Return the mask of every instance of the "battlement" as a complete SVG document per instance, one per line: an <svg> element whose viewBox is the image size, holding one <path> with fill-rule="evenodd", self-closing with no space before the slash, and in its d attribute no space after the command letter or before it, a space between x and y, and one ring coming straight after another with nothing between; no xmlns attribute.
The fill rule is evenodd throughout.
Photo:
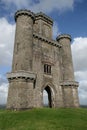
<svg viewBox="0 0 87 130"><path fill-rule="evenodd" d="M35 20L37 20L41 19L52 25L53 25L53 22L52 18L51 18L45 14L41 12L36 14L35 15Z"/></svg>
<svg viewBox="0 0 87 130"><path fill-rule="evenodd" d="M22 78L35 80L36 79L36 75L33 73L23 71L19 71L17 72L12 73L14 72L11 73L7 73L7 78L9 79L13 79Z"/></svg>
<svg viewBox="0 0 87 130"><path fill-rule="evenodd" d="M62 81L61 80L60 85L66 87L64 86L72 87L70 86L77 87L79 86L79 83L75 81Z"/></svg>
<svg viewBox="0 0 87 130"><path fill-rule="evenodd" d="M15 22L19 16L22 15L28 15L29 16L33 19L35 19L35 17L34 13L29 10L18 10L15 14L14 18L15 16Z"/></svg>
<svg viewBox="0 0 87 130"><path fill-rule="evenodd" d="M58 36L57 36L56 40L59 41L61 39L65 38L70 40L71 42L71 35L67 34L62 34Z"/></svg>
<svg viewBox="0 0 87 130"><path fill-rule="evenodd" d="M47 38L43 36L36 34L38 33L33 33L33 37L45 42L53 46L55 46L59 48L60 48L62 47L63 46L54 40L50 40Z"/></svg>
<svg viewBox="0 0 87 130"><path fill-rule="evenodd" d="M35 15L32 11L28 10L18 10L15 14L14 18L15 16L15 21L16 21L18 16L23 15L27 15L34 19L35 20L41 19L52 25L53 25L53 21L52 18L51 18L45 14L41 12L40 12L36 14Z"/></svg>

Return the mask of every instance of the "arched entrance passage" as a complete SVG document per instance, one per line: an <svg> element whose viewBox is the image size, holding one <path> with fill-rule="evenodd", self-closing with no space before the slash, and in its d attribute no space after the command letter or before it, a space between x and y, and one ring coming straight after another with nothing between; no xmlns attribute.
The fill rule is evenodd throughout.
<svg viewBox="0 0 87 130"><path fill-rule="evenodd" d="M48 86L46 86L43 91L43 106L46 106L52 108L52 92L50 87Z"/></svg>

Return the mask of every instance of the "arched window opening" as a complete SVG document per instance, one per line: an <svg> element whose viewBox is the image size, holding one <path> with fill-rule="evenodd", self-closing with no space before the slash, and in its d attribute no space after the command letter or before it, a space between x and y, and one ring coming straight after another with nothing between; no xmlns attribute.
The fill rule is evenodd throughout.
<svg viewBox="0 0 87 130"><path fill-rule="evenodd" d="M52 96L51 98L52 94L51 96L51 90L49 86L45 87L45 89L43 91L43 106L46 107L50 107L51 109L52 105Z"/></svg>

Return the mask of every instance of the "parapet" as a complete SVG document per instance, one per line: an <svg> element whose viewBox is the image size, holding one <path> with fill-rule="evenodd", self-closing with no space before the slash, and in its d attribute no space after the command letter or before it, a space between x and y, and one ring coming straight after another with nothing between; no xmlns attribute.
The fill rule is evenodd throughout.
<svg viewBox="0 0 87 130"><path fill-rule="evenodd" d="M33 33L34 38L38 38L38 39L47 43L54 46L61 48L63 46L61 45L57 42L55 40L51 40L43 36L39 35L35 33Z"/></svg>
<svg viewBox="0 0 87 130"><path fill-rule="evenodd" d="M35 17L34 13L29 10L18 10L15 14L15 22L17 20L18 16L23 15L27 15L31 17L33 19L35 19Z"/></svg>
<svg viewBox="0 0 87 130"><path fill-rule="evenodd" d="M70 40L71 42L72 38L71 40L71 35L67 34L63 34L59 35L56 39L58 41L61 39L65 38Z"/></svg>
<svg viewBox="0 0 87 130"><path fill-rule="evenodd" d="M17 79L17 78L21 78L24 79L22 78L34 80L36 79L36 74L28 72L23 71L19 71L17 72L7 73L7 76L8 80Z"/></svg>
<svg viewBox="0 0 87 130"><path fill-rule="evenodd" d="M60 85L66 87L64 86L68 86L69 88L69 86L78 87L79 85L79 83L75 81L62 81L61 80Z"/></svg>
<svg viewBox="0 0 87 130"><path fill-rule="evenodd" d="M41 12L36 14L35 15L36 20L42 19L43 20L52 25L53 25L53 21L50 17L45 14Z"/></svg>

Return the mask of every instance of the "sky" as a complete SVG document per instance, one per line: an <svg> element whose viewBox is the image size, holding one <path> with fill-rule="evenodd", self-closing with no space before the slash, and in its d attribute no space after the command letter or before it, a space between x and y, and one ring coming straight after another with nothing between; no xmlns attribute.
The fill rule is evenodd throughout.
<svg viewBox="0 0 87 130"><path fill-rule="evenodd" d="M7 100L8 90L8 82L6 78L6 74L7 72L11 72L12 59L14 42L15 33L15 29L16 25L14 18L14 14L17 10L22 9L27 9L32 11L36 13L41 11L45 13L45 14L49 16L54 20L53 31L53 38L56 39L56 37L60 34L69 34L72 36L72 40L71 45L73 62L74 68L75 80L79 82L79 86L78 91L79 101L81 105L87 105L87 60L87 0L0 0L0 104L6 104Z"/></svg>

